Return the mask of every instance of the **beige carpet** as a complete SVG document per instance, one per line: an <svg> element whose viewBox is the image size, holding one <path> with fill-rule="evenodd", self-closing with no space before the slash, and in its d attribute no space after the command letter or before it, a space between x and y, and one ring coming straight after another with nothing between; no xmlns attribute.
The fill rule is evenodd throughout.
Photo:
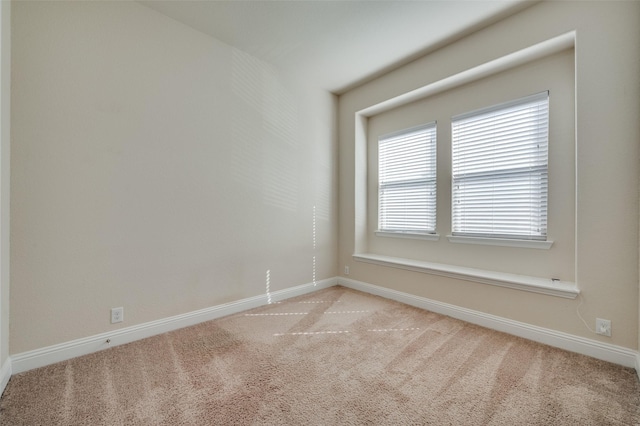
<svg viewBox="0 0 640 426"><path fill-rule="evenodd" d="M315 293L20 374L12 377L0 402L0 425L220 425L243 424L274 425L408 425L640 425L640 387L634 370L562 351L342 287L333 287Z"/></svg>

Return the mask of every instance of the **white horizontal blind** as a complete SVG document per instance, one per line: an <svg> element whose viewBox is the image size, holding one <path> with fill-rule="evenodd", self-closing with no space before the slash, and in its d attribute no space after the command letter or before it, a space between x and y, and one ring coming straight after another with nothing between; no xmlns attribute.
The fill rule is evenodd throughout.
<svg viewBox="0 0 640 426"><path fill-rule="evenodd" d="M540 240L546 240L547 228L548 152L549 95L547 91L539 94L489 108L460 115L452 118L452 203L452 235Z"/></svg>
<svg viewBox="0 0 640 426"><path fill-rule="evenodd" d="M436 122L379 137L379 230L390 232L419 233L435 233L436 219Z"/></svg>

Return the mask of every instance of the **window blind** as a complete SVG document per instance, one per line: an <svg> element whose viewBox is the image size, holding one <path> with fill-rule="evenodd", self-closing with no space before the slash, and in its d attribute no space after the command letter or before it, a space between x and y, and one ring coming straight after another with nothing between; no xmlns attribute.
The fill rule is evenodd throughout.
<svg viewBox="0 0 640 426"><path fill-rule="evenodd" d="M496 106L452 117L452 235L546 240L547 226L548 152L549 93L538 94Z"/></svg>
<svg viewBox="0 0 640 426"><path fill-rule="evenodd" d="M436 219L436 122L379 137L379 192L378 227L380 231L412 233L435 233Z"/></svg>

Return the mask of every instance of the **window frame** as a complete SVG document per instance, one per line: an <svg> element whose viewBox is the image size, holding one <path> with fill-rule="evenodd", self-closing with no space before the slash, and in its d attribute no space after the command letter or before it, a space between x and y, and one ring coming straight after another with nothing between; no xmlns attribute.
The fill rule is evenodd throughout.
<svg viewBox="0 0 640 426"><path fill-rule="evenodd" d="M549 90L456 115L451 118L451 229L450 242L512 246L534 248L549 248L552 243L548 241L547 227L548 215L548 192L550 99ZM494 132L498 125L508 125L507 130L500 129L500 138L493 137L486 146L478 145L478 141L490 133L482 128L486 126ZM471 136L465 135L461 129L462 123L474 122ZM507 114L515 114L531 107L513 122L513 115L507 120ZM461 197L468 202L467 212L460 208ZM511 150L511 156L501 158L496 154L503 154L505 148ZM516 136L511 134L514 129L520 131L523 125L530 125ZM508 189L498 189L496 183L500 185L509 184ZM506 200L494 204L493 200L502 197ZM467 188L460 190L460 184L466 184ZM456 132L461 134L456 140ZM524 225L518 224L519 219ZM475 188L469 189L475 183Z"/></svg>
<svg viewBox="0 0 640 426"><path fill-rule="evenodd" d="M437 159L437 121L432 121L427 123L406 128L379 136L377 144L378 151L377 190L377 227L375 231L376 236L438 240L437 227L437 186L438 182ZM423 154L425 163L424 168L428 176L407 178L403 180L397 179L390 182L385 182L383 177L386 173L383 163L386 159L381 146L385 143L390 143L394 141L402 143L422 132L426 132L423 142L427 145ZM402 228L383 226L385 211L385 205L383 193L385 188L397 189L401 191L421 186L427 186L426 204L424 214L417 220L425 222L426 227L410 227ZM416 216L409 216L406 220L416 220ZM410 155L411 153L397 153L394 155ZM415 170L416 164L412 164L410 170ZM400 149L406 151L406 147ZM396 178L398 172L396 168ZM398 220L397 216L394 220Z"/></svg>

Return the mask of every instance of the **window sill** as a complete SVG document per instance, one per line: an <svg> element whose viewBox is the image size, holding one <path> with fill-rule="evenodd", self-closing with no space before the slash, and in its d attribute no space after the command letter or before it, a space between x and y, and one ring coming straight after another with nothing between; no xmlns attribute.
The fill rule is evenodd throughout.
<svg viewBox="0 0 640 426"><path fill-rule="evenodd" d="M438 241L441 235L437 234L423 234L417 233L399 232L379 231L375 231L375 235L379 237L399 238L412 239L420 239L432 241Z"/></svg>
<svg viewBox="0 0 640 426"><path fill-rule="evenodd" d="M352 258L356 261L396 268L468 281L492 285L548 295L571 299L575 299L580 292L575 282L555 281L548 279L465 267L422 261L365 253L367 254L354 254Z"/></svg>
<svg viewBox="0 0 640 426"><path fill-rule="evenodd" d="M477 237L457 236L447 235L449 242L454 243L500 246L509 247L527 248L548 250L552 247L553 241L527 240L513 239L490 238L484 237Z"/></svg>

